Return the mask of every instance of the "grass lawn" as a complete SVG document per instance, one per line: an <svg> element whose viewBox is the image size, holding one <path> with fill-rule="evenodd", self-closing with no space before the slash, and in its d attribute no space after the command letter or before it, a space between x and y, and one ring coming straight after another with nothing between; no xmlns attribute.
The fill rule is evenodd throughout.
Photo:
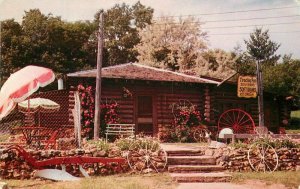
<svg viewBox="0 0 300 189"><path fill-rule="evenodd" d="M291 113L291 117L298 118L300 119L300 110L296 110L298 111L292 111Z"/></svg>
<svg viewBox="0 0 300 189"><path fill-rule="evenodd" d="M79 181L67 182L57 182L46 180L4 180L8 185L9 187L14 188L18 188L49 189L175 189L177 185L176 183L172 181L171 177L166 173L164 174L142 175L129 175L125 174L109 176L104 176L94 177L87 179L83 179Z"/></svg>
<svg viewBox="0 0 300 189"><path fill-rule="evenodd" d="M293 111L291 112L291 116L290 129L296 129L300 130L300 110L296 111Z"/></svg>
<svg viewBox="0 0 300 189"><path fill-rule="evenodd" d="M239 183L240 183L246 180L259 180L267 183L268 184L276 184L274 183L282 184L288 187L297 188L300 184L300 171L292 171L288 172L280 171L276 171L278 172L268 173L249 172L241 173L233 173L233 178L232 182Z"/></svg>
<svg viewBox="0 0 300 189"><path fill-rule="evenodd" d="M300 134L300 110L296 111L292 111L291 114L291 119L289 127L286 128L286 132L289 134Z"/></svg>

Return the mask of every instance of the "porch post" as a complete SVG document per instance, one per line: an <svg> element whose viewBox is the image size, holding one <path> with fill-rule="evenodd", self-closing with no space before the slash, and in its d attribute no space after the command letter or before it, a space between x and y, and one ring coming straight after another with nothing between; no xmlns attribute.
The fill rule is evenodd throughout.
<svg viewBox="0 0 300 189"><path fill-rule="evenodd" d="M205 99L204 104L204 120L208 122L212 121L211 120L210 117L211 119L211 113L210 115L211 109L211 101L210 90L208 86L206 86L204 90L204 101Z"/></svg>

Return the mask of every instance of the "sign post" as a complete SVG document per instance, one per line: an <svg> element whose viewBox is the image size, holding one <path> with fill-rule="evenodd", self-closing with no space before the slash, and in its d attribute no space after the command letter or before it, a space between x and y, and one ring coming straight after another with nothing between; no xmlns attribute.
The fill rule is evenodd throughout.
<svg viewBox="0 0 300 189"><path fill-rule="evenodd" d="M259 126L262 127L264 126L264 113L263 96L263 78L262 74L261 65L259 61L257 61L257 70L256 74L257 76L258 96L258 103L259 119Z"/></svg>

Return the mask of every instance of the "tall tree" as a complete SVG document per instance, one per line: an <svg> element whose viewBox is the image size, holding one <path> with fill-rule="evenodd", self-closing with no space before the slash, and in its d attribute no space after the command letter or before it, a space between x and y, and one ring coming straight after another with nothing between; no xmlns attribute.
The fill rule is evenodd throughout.
<svg viewBox="0 0 300 189"><path fill-rule="evenodd" d="M197 65L194 69L196 74L199 75L212 77L222 79L224 79L230 76L235 73L235 68L236 62L239 57L236 54L232 52L227 52L223 50L219 49L215 49L213 50L209 50L205 52L202 53L203 59L197 63Z"/></svg>
<svg viewBox="0 0 300 189"><path fill-rule="evenodd" d="M4 80L8 77L9 77L10 73L14 72L15 70L16 65L18 65L22 62L22 58L20 57L21 47L21 41L22 29L20 24L16 22L12 19L10 19L1 22L1 43L0 74L0 86L1 86Z"/></svg>
<svg viewBox="0 0 300 189"><path fill-rule="evenodd" d="M282 63L278 64L275 66L270 67L270 68L265 70L264 75L264 81L265 85L264 85L266 90L275 94L280 95L286 96L287 95L300 96L300 60L294 59L290 57L284 56L283 61Z"/></svg>
<svg viewBox="0 0 300 189"><path fill-rule="evenodd" d="M82 63L86 61L86 52L84 48L84 45L88 40L93 31L92 25L88 22L79 22L71 23L63 22L60 17L54 17L50 15L46 16L42 14L39 10L35 9L26 13L23 19L22 26L24 33L23 38L26 48L24 52L24 59L26 64L30 64L43 65L52 69L57 72L64 73L75 71L78 67L82 67Z"/></svg>
<svg viewBox="0 0 300 189"><path fill-rule="evenodd" d="M179 70L179 71L191 69L195 67L197 63L202 57L201 53L207 48L206 39L206 33L201 30L201 23L193 17L189 17L185 19L179 19L179 22L176 22L173 18L167 17L162 17L153 24L148 26L144 29L140 30L141 43L135 46L139 54L138 59L141 63L157 67L165 68L173 70Z"/></svg>
<svg viewBox="0 0 300 189"><path fill-rule="evenodd" d="M247 42L247 40L244 41L246 45L248 55L250 56L257 61L260 61L263 65L268 66L270 65L273 66L276 64L280 57L280 55L276 55L276 52L280 46L281 45L271 40L269 34L269 30L267 30L263 31L262 28L256 28L253 33L250 34L250 38Z"/></svg>
<svg viewBox="0 0 300 189"><path fill-rule="evenodd" d="M1 59L4 66L1 68L3 73L2 75L8 75L20 68L30 64L42 66L50 68L59 73L66 73L78 70L88 66L88 52L87 45L90 35L94 32L94 28L92 24L88 22L80 22L70 23L62 21L60 17L55 17L50 14L46 15L42 14L39 9L31 9L33 10L26 11L22 21L21 25L12 20L7 20L2 22L1 33Z"/></svg>
<svg viewBox="0 0 300 189"><path fill-rule="evenodd" d="M140 38L138 34L138 29L143 29L149 24L151 24L153 13L153 9L145 6L138 2L132 6L125 4L117 4L112 8L104 12L104 38L105 42L104 47L104 66L114 65L136 61L138 53L134 46L140 42ZM96 34L90 38L89 49L96 49L97 40L96 38ZM94 24L98 26L99 11L95 16L95 20ZM91 51L90 56L90 61L96 55L95 51Z"/></svg>
<svg viewBox="0 0 300 189"><path fill-rule="evenodd" d="M235 68L236 72L240 74L241 75L255 75L256 71L256 65L255 60L251 57L249 56L247 52L243 51L240 45L237 45L234 49L233 53L235 54L236 58L235 64Z"/></svg>
<svg viewBox="0 0 300 189"><path fill-rule="evenodd" d="M250 34L250 38L249 41L244 40L247 46L247 51L250 56L257 61L257 71L256 78L257 76L258 100L259 122L259 126L264 126L265 122L264 121L264 109L263 105L264 100L263 95L263 79L261 66L262 64L264 68L267 68L275 65L280 57L281 56L275 55L275 53L280 45L270 40L268 32L268 30L262 32L262 28L256 28L254 32Z"/></svg>

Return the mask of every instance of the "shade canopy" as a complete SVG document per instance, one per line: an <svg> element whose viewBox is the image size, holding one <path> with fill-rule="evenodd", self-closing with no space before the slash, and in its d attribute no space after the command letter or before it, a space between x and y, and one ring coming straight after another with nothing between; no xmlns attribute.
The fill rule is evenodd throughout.
<svg viewBox="0 0 300 189"><path fill-rule="evenodd" d="M0 91L0 121L4 117L8 115L14 108L18 102L22 102L39 89L39 87L43 87L49 84L55 80L55 76L52 70L47 68L35 66L27 66L11 75L4 84Z"/></svg>
<svg viewBox="0 0 300 189"><path fill-rule="evenodd" d="M53 101L49 99L41 98L31 98L33 99L29 99L22 102L18 103L18 107L20 111L25 113L29 111L32 112L39 111L45 113L51 112L58 111L60 107L60 105Z"/></svg>

